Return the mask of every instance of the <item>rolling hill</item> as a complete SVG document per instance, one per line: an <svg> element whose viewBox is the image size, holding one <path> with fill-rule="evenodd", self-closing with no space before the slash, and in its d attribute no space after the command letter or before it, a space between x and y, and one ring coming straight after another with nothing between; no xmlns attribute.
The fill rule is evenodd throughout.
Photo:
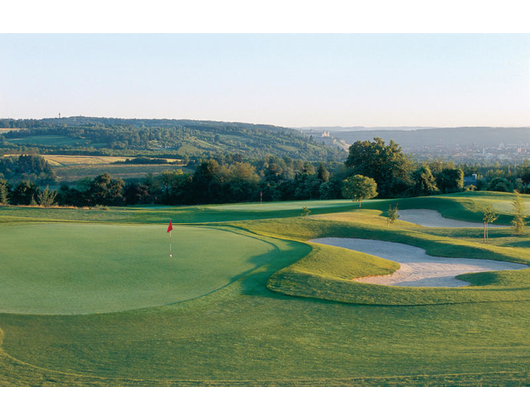
<svg viewBox="0 0 530 420"><path fill-rule="evenodd" d="M5 148L38 147L48 153L62 151L100 152L104 149L117 150L142 150L169 157L182 158L211 157L221 154L237 154L246 159L258 159L271 155L309 161L343 161L347 155L340 147L325 145L323 141L315 140L297 130L269 125L258 125L242 123L186 120L94 118L92 117L69 117L64 118L33 120L0 120L0 128L18 128L18 131L5 131L0 138L0 145Z"/></svg>

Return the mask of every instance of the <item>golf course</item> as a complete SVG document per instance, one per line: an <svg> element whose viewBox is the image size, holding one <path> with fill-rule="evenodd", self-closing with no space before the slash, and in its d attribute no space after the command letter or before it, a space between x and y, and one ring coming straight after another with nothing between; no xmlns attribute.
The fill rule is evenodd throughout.
<svg viewBox="0 0 530 420"><path fill-rule="evenodd" d="M98 207L88 208L0 206L0 386L530 386L530 232L515 236L511 226L513 193L473 191L436 196L363 201L362 208L350 200L326 200L227 204L223 205ZM483 243L483 213L490 204L499 216L489 233L489 243ZM397 204L403 216L388 224L387 210ZM522 195L525 204L530 211L530 196ZM441 270L448 275L432 280ZM171 220L173 228L171 235L166 231Z"/></svg>

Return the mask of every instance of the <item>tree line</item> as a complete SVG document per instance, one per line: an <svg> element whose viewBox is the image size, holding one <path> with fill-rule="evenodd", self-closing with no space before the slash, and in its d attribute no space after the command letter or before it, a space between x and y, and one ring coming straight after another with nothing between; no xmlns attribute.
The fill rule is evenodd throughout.
<svg viewBox="0 0 530 420"><path fill-rule="evenodd" d="M43 157L35 155L29 155L23 154L18 156L5 156L0 158L0 179L4 179L8 180L22 178L33 181L41 185L48 184L53 184L57 180L57 176L50 165Z"/></svg>
<svg viewBox="0 0 530 420"><path fill-rule="evenodd" d="M272 157L252 163L243 161L238 155L205 160L198 164L193 173L185 173L181 170L165 171L158 175L147 175L143 179L125 181L105 173L92 178L83 178L73 186L61 184L57 190L56 203L63 206L123 205L146 204L198 204L257 201L261 199L267 201L313 199L328 199L341 197L339 179L331 179L331 175L323 162L317 165L300 160ZM0 186L3 190L5 198L2 203L29 205L33 201L39 204L37 198L41 188L34 182L25 179L12 186L5 179Z"/></svg>
<svg viewBox="0 0 530 420"><path fill-rule="evenodd" d="M82 179L75 185L60 184L55 199L56 204L72 206L157 204L208 204L242 202L348 198L360 201L376 196L383 198L408 197L457 192L464 190L464 170L479 172L477 168L457 167L450 162L435 161L418 163L403 153L399 145L392 141L388 144L378 137L371 141L356 142L350 148L348 157L344 163L326 162L315 163L287 157L282 158L271 156L256 160L245 160L241 154L221 155L200 161L193 172L185 173L180 170L167 171L155 176L150 174L139 180L127 180L115 179L106 173L93 178ZM42 189L32 180L23 180L12 186L5 179L2 183L4 199L1 203L25 204L37 201ZM517 180L524 189L530 180L530 165L522 165L513 176L521 175ZM482 186L490 185L495 176Z"/></svg>

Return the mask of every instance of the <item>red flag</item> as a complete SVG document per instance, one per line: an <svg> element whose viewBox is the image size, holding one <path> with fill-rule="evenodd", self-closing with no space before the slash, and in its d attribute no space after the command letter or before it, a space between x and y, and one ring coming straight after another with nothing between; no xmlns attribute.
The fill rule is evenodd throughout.
<svg viewBox="0 0 530 420"><path fill-rule="evenodd" d="M167 234L168 233L173 230L172 224L170 220L169 225L167 230Z"/></svg>

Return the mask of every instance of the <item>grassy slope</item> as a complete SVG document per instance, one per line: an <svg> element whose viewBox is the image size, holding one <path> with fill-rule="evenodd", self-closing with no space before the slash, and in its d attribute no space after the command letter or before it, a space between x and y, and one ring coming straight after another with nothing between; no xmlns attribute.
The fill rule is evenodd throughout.
<svg viewBox="0 0 530 420"><path fill-rule="evenodd" d="M421 305L472 302L513 301L530 300L530 270L507 272L470 274L461 277L476 287L462 288L428 288L414 289L399 287L381 286L355 282L352 278L373 275L388 274L391 268L380 259L368 259L368 255L322 245L312 244L315 251L299 262L280 271L270 279L269 286L272 290L296 296L314 297L350 303L386 305ZM366 211L303 219L282 219L241 223L253 232L265 235L276 235L281 231L281 237L305 240L317 237L353 237L398 242L425 248L428 254L438 256L492 259L530 264L530 251L523 248L505 248L425 233L413 225L402 222L393 227L387 228L384 219L374 215L373 211Z"/></svg>
<svg viewBox="0 0 530 420"><path fill-rule="evenodd" d="M347 304L316 299L302 299L272 292L266 286L278 266L265 265L217 292L201 298L165 307L101 315L61 316L0 315L0 326L5 333L0 360L0 383L14 385L390 385L530 385L530 340L526 331L530 316L528 302L463 303L458 305L380 306ZM377 237L387 232L384 222L369 211L354 213L360 223L352 221L348 215L309 219L260 220L264 215L250 215L256 220L234 225L270 236L300 239L327 235L337 231L362 237ZM400 221L386 238L427 247L430 253L461 253L463 248L474 255L527 261L527 250L506 249L501 246L482 247L473 229L423 229ZM290 269L347 282L346 277L372 270L392 270L393 264L350 251L316 245L317 250ZM227 221L245 218L245 211L236 215L201 207L187 210L202 214L189 219ZM157 222L173 210L149 209L136 214L134 221ZM127 220L135 211L89 213L93 220ZM279 253L285 264L303 256L292 251ZM525 277L517 279L504 272L495 282L526 282ZM295 210L276 210L275 215L286 217ZM40 219L50 219L51 210L39 213ZM25 218L24 212L34 209L18 209L17 219ZM530 239L526 236L511 241L523 243ZM387 209L388 203L369 203ZM439 197L449 203L461 200ZM346 257L351 261L347 264L338 264ZM469 210L460 213L470 220ZM503 241L500 231L494 241ZM3 220L15 220L14 213L8 217Z"/></svg>

